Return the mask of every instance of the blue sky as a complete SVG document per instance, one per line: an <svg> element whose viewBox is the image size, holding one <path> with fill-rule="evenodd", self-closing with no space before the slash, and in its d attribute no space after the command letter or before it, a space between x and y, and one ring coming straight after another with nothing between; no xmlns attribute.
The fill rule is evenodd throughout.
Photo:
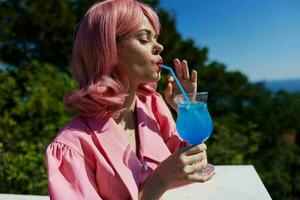
<svg viewBox="0 0 300 200"><path fill-rule="evenodd" d="M190 38L194 40L199 47L205 46L209 48L209 61L216 60L225 64L228 70L238 70L247 75L250 81L269 80L276 80L294 78L300 78L300 0L160 0L161 6L169 11L176 18L177 24L177 29L185 39Z"/></svg>

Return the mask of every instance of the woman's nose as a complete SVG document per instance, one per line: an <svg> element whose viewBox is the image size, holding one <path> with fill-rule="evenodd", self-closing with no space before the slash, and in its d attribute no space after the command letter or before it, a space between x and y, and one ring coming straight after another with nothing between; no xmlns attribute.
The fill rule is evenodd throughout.
<svg viewBox="0 0 300 200"><path fill-rule="evenodd" d="M153 54L157 55L161 53L162 52L164 48L160 43L156 43L153 49Z"/></svg>

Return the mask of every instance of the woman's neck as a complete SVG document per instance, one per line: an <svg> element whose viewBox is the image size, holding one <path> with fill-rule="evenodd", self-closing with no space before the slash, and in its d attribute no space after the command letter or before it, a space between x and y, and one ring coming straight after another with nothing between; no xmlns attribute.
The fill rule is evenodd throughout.
<svg viewBox="0 0 300 200"><path fill-rule="evenodd" d="M135 110L136 100L135 96L136 96L137 87L133 86L132 85L129 89L128 95L126 98L124 105L125 110L124 110L116 120L117 124L122 123L126 124L126 127L131 128L129 127L134 127L135 121Z"/></svg>

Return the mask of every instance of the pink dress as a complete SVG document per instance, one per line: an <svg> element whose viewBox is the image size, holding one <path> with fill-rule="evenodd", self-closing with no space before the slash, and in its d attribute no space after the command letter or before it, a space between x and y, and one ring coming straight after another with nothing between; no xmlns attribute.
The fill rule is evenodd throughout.
<svg viewBox="0 0 300 200"><path fill-rule="evenodd" d="M136 105L139 140L139 147L140 160L136 155L129 144L126 138L112 118L105 120L99 120L92 118L77 117L63 128L48 147L45 155L48 175L48 188L51 199L56 200L94 200L107 199L111 200L138 199L138 193L139 187L147 177L157 166L161 162L174 152L179 148L187 144L181 140L176 131L176 126L170 111L161 97L158 93L153 93L152 95L136 98Z"/></svg>

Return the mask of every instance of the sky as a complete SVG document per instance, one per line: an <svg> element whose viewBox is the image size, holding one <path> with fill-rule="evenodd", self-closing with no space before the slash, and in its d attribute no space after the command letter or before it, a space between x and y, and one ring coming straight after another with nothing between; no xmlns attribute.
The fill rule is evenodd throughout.
<svg viewBox="0 0 300 200"><path fill-rule="evenodd" d="M167 10L171 15L175 17L177 24L177 29L181 34L184 39L193 39L198 47L208 47L209 51L209 61L215 60L226 65L228 70L233 71L239 70L248 77L250 81L273 80L300 78L300 0L160 0L161 7Z"/></svg>

